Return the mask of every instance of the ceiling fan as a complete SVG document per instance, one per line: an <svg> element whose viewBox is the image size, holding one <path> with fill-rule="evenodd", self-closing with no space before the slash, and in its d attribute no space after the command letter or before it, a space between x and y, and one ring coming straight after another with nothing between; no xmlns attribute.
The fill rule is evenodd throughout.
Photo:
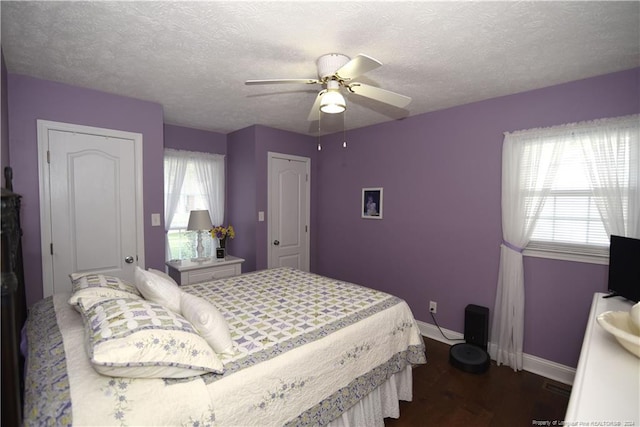
<svg viewBox="0 0 640 427"><path fill-rule="evenodd" d="M379 101L400 108L404 108L411 102L411 98L406 96L352 80L357 77L382 65L380 61L364 54L359 54L352 59L345 55L336 53L332 53L321 56L316 62L318 73L318 78L298 79L278 79L246 80L245 85L272 84L320 84L325 87L317 95L308 117L309 121L316 120L320 111L327 113L342 113L346 108L346 102L341 92L342 87L347 93L354 94Z"/></svg>

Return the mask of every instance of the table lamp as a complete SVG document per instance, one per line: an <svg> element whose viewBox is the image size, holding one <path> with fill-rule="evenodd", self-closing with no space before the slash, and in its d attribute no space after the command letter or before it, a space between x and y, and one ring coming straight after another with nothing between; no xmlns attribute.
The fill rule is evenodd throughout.
<svg viewBox="0 0 640 427"><path fill-rule="evenodd" d="M208 259L203 256L204 248L202 241L202 231L212 229L213 227L208 210L191 210L187 228L187 230L193 231L197 231L197 258L191 260L194 261L204 261Z"/></svg>

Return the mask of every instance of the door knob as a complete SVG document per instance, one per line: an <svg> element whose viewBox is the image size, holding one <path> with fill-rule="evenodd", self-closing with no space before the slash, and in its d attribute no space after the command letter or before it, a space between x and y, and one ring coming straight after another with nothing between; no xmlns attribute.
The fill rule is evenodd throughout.
<svg viewBox="0 0 640 427"><path fill-rule="evenodd" d="M276 246L278 246L280 244L279 240L274 240L273 244Z"/></svg>
<svg viewBox="0 0 640 427"><path fill-rule="evenodd" d="M134 258L131 256L129 256L125 258L125 262L129 264L133 263L134 262Z"/></svg>

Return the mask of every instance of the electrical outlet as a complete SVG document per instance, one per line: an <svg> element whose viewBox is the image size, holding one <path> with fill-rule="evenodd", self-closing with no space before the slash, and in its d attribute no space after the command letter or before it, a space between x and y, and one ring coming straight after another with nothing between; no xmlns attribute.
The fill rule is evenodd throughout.
<svg viewBox="0 0 640 427"><path fill-rule="evenodd" d="M438 313L437 312L437 302L433 301L430 301L429 306L429 311L434 314Z"/></svg>

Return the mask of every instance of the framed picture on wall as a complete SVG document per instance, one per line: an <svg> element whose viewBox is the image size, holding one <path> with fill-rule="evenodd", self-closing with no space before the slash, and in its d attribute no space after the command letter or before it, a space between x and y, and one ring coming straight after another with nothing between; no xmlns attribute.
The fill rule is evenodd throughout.
<svg viewBox="0 0 640 427"><path fill-rule="evenodd" d="M383 219L383 188L379 187L380 188L362 188L362 198L361 217L367 219Z"/></svg>

